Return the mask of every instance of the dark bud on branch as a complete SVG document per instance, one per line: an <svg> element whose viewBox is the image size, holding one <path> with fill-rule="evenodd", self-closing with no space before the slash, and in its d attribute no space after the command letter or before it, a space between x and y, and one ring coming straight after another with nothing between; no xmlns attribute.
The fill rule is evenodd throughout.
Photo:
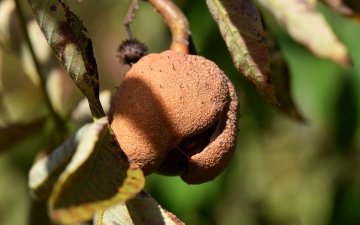
<svg viewBox="0 0 360 225"><path fill-rule="evenodd" d="M123 41L119 47L118 52L121 54L117 56L120 58L120 63L123 64L127 64L131 66L133 64L139 61L139 59L146 55L147 51L147 49L146 45L140 42L139 40L135 39L129 39L131 40L127 40Z"/></svg>

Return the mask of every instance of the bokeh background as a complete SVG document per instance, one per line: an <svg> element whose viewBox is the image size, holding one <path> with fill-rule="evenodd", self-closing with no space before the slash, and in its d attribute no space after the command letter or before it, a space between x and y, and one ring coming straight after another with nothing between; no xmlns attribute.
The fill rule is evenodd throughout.
<svg viewBox="0 0 360 225"><path fill-rule="evenodd" d="M347 46L353 61L352 68L342 68L328 61L317 58L291 39L269 16L265 22L277 41L290 69L292 95L306 122L300 123L290 119L262 99L245 79L235 70L229 53L215 23L207 9L205 1L176 0L188 18L195 46L199 54L215 62L236 84L241 106L240 130L236 154L225 172L213 181L200 185L187 185L178 177L164 177L154 174L147 177L145 190L165 208L172 212L187 224L252 225L333 225L341 224L352 225L360 224L360 128L359 124L360 108L360 24L352 19L342 17L320 3L317 8L322 12L341 41ZM118 45L126 38L122 23L131 1L97 0L67 0L68 5L83 21L88 30L87 35L92 39L100 77L101 90L109 90L113 93L129 68L121 65L116 57ZM0 224L9 225L27 224L29 201L27 186L27 174L38 151L43 149L47 139L55 137L49 132L51 124L27 129L28 138L19 140L15 136L10 143L0 143ZM29 77L21 59L26 53L0 45L0 130L9 124L24 123L40 117L46 113L43 96L35 81ZM148 3L140 1L140 7L131 26L134 36L147 44L150 53L163 51L169 48L171 41L171 34L161 18ZM64 94L68 112L82 96L74 90L71 81L59 84L55 78L54 84L61 90L66 89L71 94ZM30 19L31 14L24 4ZM5 28L3 22L0 31Z"/></svg>

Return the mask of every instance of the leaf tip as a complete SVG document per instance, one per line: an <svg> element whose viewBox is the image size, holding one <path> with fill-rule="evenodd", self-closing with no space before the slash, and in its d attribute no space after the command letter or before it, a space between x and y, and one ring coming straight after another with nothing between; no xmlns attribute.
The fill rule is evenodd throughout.
<svg viewBox="0 0 360 225"><path fill-rule="evenodd" d="M267 85L266 86L266 91L265 93L257 91L260 93L260 94L266 101L275 106L279 106L281 105L281 101L279 101L277 96L273 85L271 84Z"/></svg>

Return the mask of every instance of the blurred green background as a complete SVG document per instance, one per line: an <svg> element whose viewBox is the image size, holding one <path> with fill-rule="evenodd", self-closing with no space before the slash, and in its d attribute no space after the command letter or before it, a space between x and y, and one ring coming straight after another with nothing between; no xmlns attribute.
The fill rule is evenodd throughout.
<svg viewBox="0 0 360 225"><path fill-rule="evenodd" d="M242 116L239 123L240 130L236 154L225 172L213 181L200 185L186 185L179 177L163 177L155 174L147 177L145 190L165 208L177 215L185 224L254 225L335 225L340 224L353 225L360 224L360 128L359 124L360 106L360 24L350 19L341 17L320 3L317 7L325 16L339 38L348 48L354 64L352 68L342 68L328 61L317 58L291 39L282 28L277 25L269 18L265 21L277 40L290 68L292 92L297 105L306 119L306 123L298 123L291 120L262 99L251 86L235 69L228 51L217 27L208 10L204 1L177 0L176 2L183 10L189 19L192 35L198 54L215 62L231 79L236 85L241 105L240 112ZM119 85L128 68L120 65L116 56L119 43L126 38L122 24L131 1L97 0L85 0L81 2L68 0L69 7L83 20L88 30L87 34L93 41L95 57L97 61L99 70L101 90L115 91L115 86ZM10 150L0 153L0 224L10 225L26 224L28 204L27 173L38 150L44 148L43 144L50 136L45 128L32 131L32 137L11 146ZM1 92L0 125L4 126L10 121L14 123L25 118L35 118L44 112L41 94L21 69L19 59L10 51L3 49L0 55ZM147 44L150 52L160 52L169 48L171 40L170 32L160 17L148 3L142 1L131 26L134 36ZM74 102L80 98L68 98Z"/></svg>

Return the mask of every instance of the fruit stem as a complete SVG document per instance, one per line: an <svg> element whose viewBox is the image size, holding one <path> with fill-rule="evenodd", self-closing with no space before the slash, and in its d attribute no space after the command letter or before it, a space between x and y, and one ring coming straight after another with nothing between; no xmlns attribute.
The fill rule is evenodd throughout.
<svg viewBox="0 0 360 225"><path fill-rule="evenodd" d="M170 49L178 51L187 54L189 53L188 47L189 43L189 37L190 33L188 21L186 17L177 5L170 0L147 0L154 8L160 15L165 21L169 28L172 34L172 43Z"/></svg>

